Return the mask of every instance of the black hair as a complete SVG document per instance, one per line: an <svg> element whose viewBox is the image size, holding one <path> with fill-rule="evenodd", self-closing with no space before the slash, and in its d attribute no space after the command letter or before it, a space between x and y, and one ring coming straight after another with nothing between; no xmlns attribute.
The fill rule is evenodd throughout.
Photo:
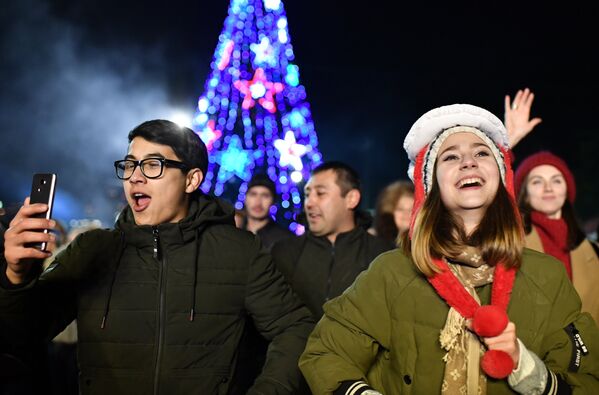
<svg viewBox="0 0 599 395"><path fill-rule="evenodd" d="M167 120L151 120L142 123L129 132L128 137L129 144L135 137L140 137L150 142L165 145L171 147L179 159L190 169L199 168L205 178L208 167L208 155L206 146L197 134L191 129Z"/></svg>
<svg viewBox="0 0 599 395"><path fill-rule="evenodd" d="M353 189L360 191L360 180L357 172L351 167L343 162L335 161L329 161L331 162L326 162L318 166L312 170L312 176L325 171L332 170L336 175L336 183L340 188L342 197L346 196L349 191Z"/></svg>

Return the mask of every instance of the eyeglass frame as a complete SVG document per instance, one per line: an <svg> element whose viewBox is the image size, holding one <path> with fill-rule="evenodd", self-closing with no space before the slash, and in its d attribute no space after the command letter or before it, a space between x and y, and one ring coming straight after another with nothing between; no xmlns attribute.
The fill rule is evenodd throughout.
<svg viewBox="0 0 599 395"><path fill-rule="evenodd" d="M149 179L155 179L159 178L163 175L165 167L169 167L178 168L184 172L190 169L187 165L182 162L159 157L151 157L140 160L126 159L114 161L115 171L116 175L118 179L125 181L129 180L133 175L137 167L139 167L143 176ZM142 162L148 161L151 160L157 160L161 163L161 167L160 172L157 176L150 176L146 175L143 169ZM119 172L118 165L124 162L133 162L134 166L130 176L126 178L119 177L118 170Z"/></svg>

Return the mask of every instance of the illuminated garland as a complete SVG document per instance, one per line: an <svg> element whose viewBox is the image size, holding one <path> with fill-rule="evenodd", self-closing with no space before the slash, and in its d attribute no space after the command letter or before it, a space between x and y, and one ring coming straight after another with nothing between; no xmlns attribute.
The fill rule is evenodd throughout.
<svg viewBox="0 0 599 395"><path fill-rule="evenodd" d="M301 199L300 192L312 169L323 161L317 148L318 142L304 88L299 82L299 67L292 63L294 56L287 27L287 20L282 0L232 0L211 66L212 72L199 99L193 122L193 128L206 144L209 151L209 167L202 188L204 192L232 197L237 208L241 208L251 175L257 172L265 173L274 181L280 198L277 204L271 208L271 215L288 224L290 229L297 232L302 228L295 220L295 215L301 211Z"/></svg>

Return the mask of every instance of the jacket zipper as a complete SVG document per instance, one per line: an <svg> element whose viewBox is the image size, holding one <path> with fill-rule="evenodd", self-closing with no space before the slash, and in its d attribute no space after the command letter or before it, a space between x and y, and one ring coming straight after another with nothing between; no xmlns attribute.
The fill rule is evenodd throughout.
<svg viewBox="0 0 599 395"><path fill-rule="evenodd" d="M332 272L335 261L335 247L333 244L331 251L331 259L329 267L329 271L327 281L327 285L325 297L325 301L328 301L330 298L331 289L332 285Z"/></svg>
<svg viewBox="0 0 599 395"><path fill-rule="evenodd" d="M152 226L153 240L153 257L160 263L159 276L159 316L157 332L157 349L155 362L154 391L155 395L159 394L160 372L160 367L164 337L164 327L166 311L165 307L166 299L166 257L162 256L160 245L159 233L157 226Z"/></svg>

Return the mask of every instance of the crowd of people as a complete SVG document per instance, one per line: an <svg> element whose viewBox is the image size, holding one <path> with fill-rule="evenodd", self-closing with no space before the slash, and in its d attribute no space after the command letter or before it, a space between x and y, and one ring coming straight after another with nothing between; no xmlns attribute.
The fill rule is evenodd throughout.
<svg viewBox="0 0 599 395"><path fill-rule="evenodd" d="M255 174L247 186L243 210L236 210L227 202L199 192L208 164L207 149L195 132L165 120L146 121L129 132L126 156L114 164L128 203L112 229L89 229L69 236L57 221L34 217L48 207L26 201L3 230L3 255L0 261L0 394L74 393L91 394L435 394L599 394L599 246L583 233L574 210L576 180L565 160L546 150L520 159L512 149L542 121L530 116L534 95L528 88L505 98L504 122L480 107L458 103L433 109L418 118L406 136L404 146L410 162L407 181L400 176L380 193L373 216L360 207L362 192L359 174L350 165L332 160L314 168L304 188L305 233L298 237L273 220L270 209L278 198L275 183L265 174ZM29 247L32 242L49 242L48 252Z"/></svg>

